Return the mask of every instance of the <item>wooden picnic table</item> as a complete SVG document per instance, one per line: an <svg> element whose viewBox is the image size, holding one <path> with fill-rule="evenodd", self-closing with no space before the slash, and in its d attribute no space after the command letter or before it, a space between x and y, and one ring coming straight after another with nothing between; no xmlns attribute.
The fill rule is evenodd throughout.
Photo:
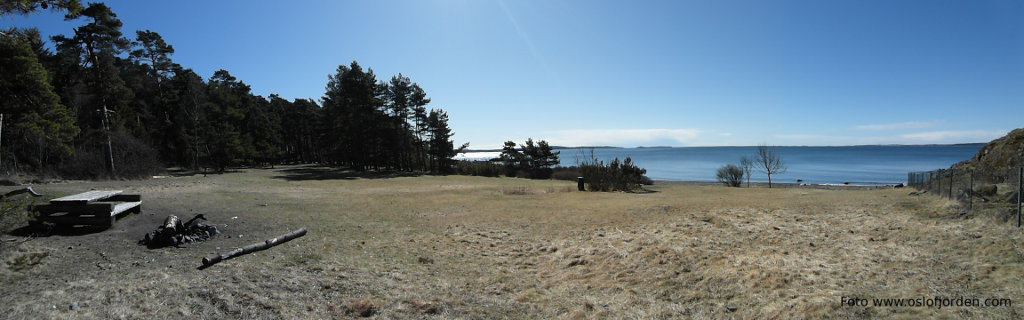
<svg viewBox="0 0 1024 320"><path fill-rule="evenodd" d="M34 206L32 210L40 213L32 223L38 224L44 222L50 222L61 225L90 225L111 227L116 222L118 217L126 213L141 213L141 194L124 194L122 190L95 190L50 200L48 204Z"/></svg>

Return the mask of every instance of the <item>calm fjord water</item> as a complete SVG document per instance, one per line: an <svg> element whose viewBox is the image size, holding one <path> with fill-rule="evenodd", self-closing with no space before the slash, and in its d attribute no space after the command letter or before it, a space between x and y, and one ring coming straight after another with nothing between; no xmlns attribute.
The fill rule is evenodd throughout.
<svg viewBox="0 0 1024 320"><path fill-rule="evenodd" d="M840 184L846 182L863 185L905 183L908 172L933 170L948 167L957 162L971 158L984 144L962 144L958 145L882 145L860 146L814 147L785 146L776 148L788 169L785 173L772 176L773 182L794 182L801 178L804 183L819 184ZM589 157L592 151L597 158L606 162L616 157L623 159L628 156L640 167L647 169L647 176L657 180L715 181L715 171L724 164L732 163L738 164L741 156L754 157L756 148L749 147L613 148L573 148L559 149L562 166L570 166ZM457 158L481 160L497 156L496 152L470 152ZM755 170L751 181L767 181L767 177Z"/></svg>

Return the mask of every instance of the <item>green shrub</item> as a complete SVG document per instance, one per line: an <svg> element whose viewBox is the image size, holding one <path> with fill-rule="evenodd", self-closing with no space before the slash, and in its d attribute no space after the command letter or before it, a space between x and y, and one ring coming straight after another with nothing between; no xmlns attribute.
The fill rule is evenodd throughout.
<svg viewBox="0 0 1024 320"><path fill-rule="evenodd" d="M552 148L546 141L542 140L535 144L532 138L526 141L526 144L520 145L521 151L516 148L515 142L511 141L505 142L501 156L499 158L504 165L504 172L506 176L536 179L549 179L554 171L550 168L560 163L558 156L560 152L552 151Z"/></svg>
<svg viewBox="0 0 1024 320"><path fill-rule="evenodd" d="M157 151L140 140L124 132L114 132L110 137L116 175L111 176L108 169L109 156L105 139L87 145L76 149L72 157L62 165L61 172L63 177L76 179L123 178L144 178L165 172L165 166L160 162Z"/></svg>
<svg viewBox="0 0 1024 320"><path fill-rule="evenodd" d="M721 167L717 170L716 176L718 181L730 187L740 187L743 180L744 174L744 169L739 166L732 164L728 164Z"/></svg>
<svg viewBox="0 0 1024 320"><path fill-rule="evenodd" d="M48 254L44 252L42 253L30 253L22 254L16 257L11 261L8 262L9 268L13 271L24 271L30 269L35 266L41 263L44 258L48 256Z"/></svg>
<svg viewBox="0 0 1024 320"><path fill-rule="evenodd" d="M631 191L640 188L640 186L645 180L643 175L647 172L645 169L637 167L632 161L629 156L623 162L616 158L606 165L603 161L598 160L595 158L585 161L579 165L579 170L583 177L588 190L593 191Z"/></svg>
<svg viewBox="0 0 1024 320"><path fill-rule="evenodd" d="M559 180L576 181L578 177L582 176L582 174L579 167L576 166L564 167L559 166L554 168L551 177L552 179Z"/></svg>

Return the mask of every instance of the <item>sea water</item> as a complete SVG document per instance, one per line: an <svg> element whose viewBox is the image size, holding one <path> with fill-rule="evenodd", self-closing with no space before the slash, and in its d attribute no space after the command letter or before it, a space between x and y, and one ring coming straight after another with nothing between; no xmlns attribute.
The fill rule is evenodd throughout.
<svg viewBox="0 0 1024 320"><path fill-rule="evenodd" d="M985 144L958 144L954 145L878 145L821 147L783 146L775 147L786 168L786 172L772 175L772 182L796 183L798 179L807 184L832 184L873 185L906 183L908 172L933 170L948 167L953 164L970 158ZM718 168L726 164L739 164L741 157L754 158L757 146L742 147L665 147L643 148L566 148L558 149L562 166L570 166L593 157L606 163L612 159L630 157L636 165L647 170L647 176L655 180L716 181L715 174ZM471 152L459 155L456 159L471 160L485 160L497 157L500 152ZM751 182L767 182L767 176L754 168Z"/></svg>

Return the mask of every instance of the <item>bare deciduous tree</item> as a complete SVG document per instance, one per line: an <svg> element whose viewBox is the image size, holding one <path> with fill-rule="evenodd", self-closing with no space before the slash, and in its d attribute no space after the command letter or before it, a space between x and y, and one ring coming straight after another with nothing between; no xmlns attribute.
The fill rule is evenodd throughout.
<svg viewBox="0 0 1024 320"><path fill-rule="evenodd" d="M746 178L748 189L750 186L750 181L751 171L754 165L754 161L746 156L742 156L740 160L740 169L741 167Z"/></svg>
<svg viewBox="0 0 1024 320"><path fill-rule="evenodd" d="M757 149L754 161L756 164L758 170L764 173L768 176L769 188L772 188L771 178L772 174L780 174L785 172L787 168L785 166L780 155L776 152L775 148L764 144L760 144Z"/></svg>

